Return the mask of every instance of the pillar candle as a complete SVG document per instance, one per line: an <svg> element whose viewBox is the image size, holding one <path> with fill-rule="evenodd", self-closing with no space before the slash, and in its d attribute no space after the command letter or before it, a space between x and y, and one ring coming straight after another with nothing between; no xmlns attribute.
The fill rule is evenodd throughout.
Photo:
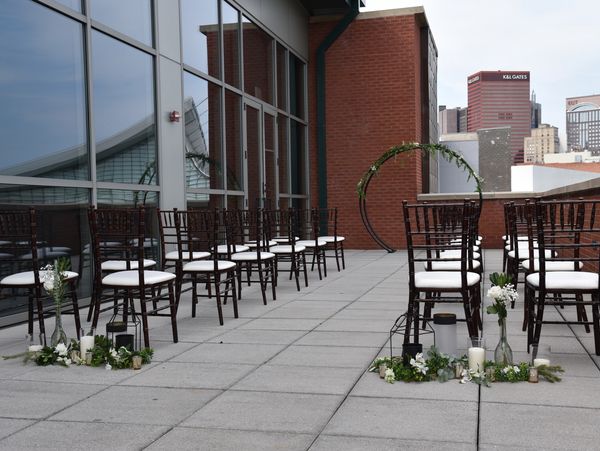
<svg viewBox="0 0 600 451"><path fill-rule="evenodd" d="M93 349L94 345L94 337L92 336L82 336L80 340L80 355L84 358L85 358L87 351L91 351Z"/></svg>
<svg viewBox="0 0 600 451"><path fill-rule="evenodd" d="M535 358L533 364L534 362L534 367L545 366L550 366L550 360L545 358Z"/></svg>
<svg viewBox="0 0 600 451"><path fill-rule="evenodd" d="M485 358L485 349L480 347L472 347L468 349L468 361L469 369L477 371L483 371Z"/></svg>

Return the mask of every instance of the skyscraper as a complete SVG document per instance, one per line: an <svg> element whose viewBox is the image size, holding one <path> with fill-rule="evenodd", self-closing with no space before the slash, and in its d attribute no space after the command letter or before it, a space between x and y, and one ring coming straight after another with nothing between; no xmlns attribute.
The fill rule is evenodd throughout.
<svg viewBox="0 0 600 451"><path fill-rule="evenodd" d="M439 105L439 128L440 134L463 133L467 131L467 108L462 108L460 107L447 109L445 105Z"/></svg>
<svg viewBox="0 0 600 451"><path fill-rule="evenodd" d="M469 132L474 132L482 128L511 127L510 142L510 147L514 163L523 162L523 145L525 136L530 136L531 124L530 75L529 71L481 71L469 76L467 80L468 88L468 112L467 127Z"/></svg>
<svg viewBox="0 0 600 451"><path fill-rule="evenodd" d="M600 155L600 95L594 95L566 98L566 121L567 147L569 151L576 151L587 150L591 151L592 155Z"/></svg>

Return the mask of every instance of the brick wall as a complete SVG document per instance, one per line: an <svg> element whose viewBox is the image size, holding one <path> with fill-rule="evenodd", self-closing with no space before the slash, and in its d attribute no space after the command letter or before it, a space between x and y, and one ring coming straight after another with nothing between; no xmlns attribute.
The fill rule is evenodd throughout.
<svg viewBox="0 0 600 451"><path fill-rule="evenodd" d="M339 233L347 237L347 248L378 248L367 233L360 218L356 185L362 175L377 158L391 146L410 141L421 141L420 72L420 28L414 15L356 19L329 49L326 55L326 116L328 205L339 209ZM380 174L372 180L368 194L368 207L374 228L382 238L394 246L402 246L404 242L401 205L403 199L414 201L421 190L421 154L413 153L388 162L383 166ZM311 195L316 205L318 197L317 183L316 56L317 47L336 22L310 23L309 106L310 121Z"/></svg>

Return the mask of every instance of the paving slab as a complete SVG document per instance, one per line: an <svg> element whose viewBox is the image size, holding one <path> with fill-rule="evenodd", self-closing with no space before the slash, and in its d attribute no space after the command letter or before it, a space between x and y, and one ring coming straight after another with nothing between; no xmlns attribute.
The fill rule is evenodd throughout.
<svg viewBox="0 0 600 451"><path fill-rule="evenodd" d="M323 432L328 435L365 436L383 438L396 438L418 440L425 437L432 441L440 441L459 442L475 444L476 440L478 406L476 402L441 401L437 400L374 398L350 396L344 403L334 416Z"/></svg>
<svg viewBox="0 0 600 451"><path fill-rule="evenodd" d="M337 395L322 395L258 392L227 391L183 422L181 426L264 431L273 431L316 434L323 428L343 398Z"/></svg>
<svg viewBox="0 0 600 451"><path fill-rule="evenodd" d="M445 441L439 442L429 441L425 439L413 440L387 439L368 437L353 437L321 434L314 444L310 447L310 451L363 451L367 450L372 451L388 451L392 450L413 451L437 450L442 451L474 451L477 449L475 444L471 444Z"/></svg>
<svg viewBox="0 0 600 451"><path fill-rule="evenodd" d="M335 368L363 368L376 357L379 348L357 347L325 346L292 345L273 358L268 364L273 365L304 366Z"/></svg>
<svg viewBox="0 0 600 451"><path fill-rule="evenodd" d="M184 389L136 387L113 386L51 417L50 420L65 421L78 421L112 423L119 424L176 425L222 392L216 390Z"/></svg>
<svg viewBox="0 0 600 451"><path fill-rule="evenodd" d="M121 385L127 385L151 387L192 388L221 389L227 388L255 369L255 365L236 364L225 362L219 363L163 362L122 382Z"/></svg>
<svg viewBox="0 0 600 451"><path fill-rule="evenodd" d="M380 333L374 332L347 332L341 331L337 332L333 331L311 331L294 344L307 345L338 346L363 347L381 347L386 341L389 335L384 332Z"/></svg>
<svg viewBox="0 0 600 451"><path fill-rule="evenodd" d="M431 382L413 383L397 382L390 384L381 379L378 373L366 372L361 378L350 394L353 396L415 399L444 400L465 401L478 402L479 392L479 386L473 383L465 384L460 384L458 380L453 379L443 383L435 381Z"/></svg>
<svg viewBox="0 0 600 451"><path fill-rule="evenodd" d="M0 439L1 439L10 435L33 424L36 421L30 420L17 419L7 418L0 418Z"/></svg>
<svg viewBox="0 0 600 451"><path fill-rule="evenodd" d="M306 331L291 331L269 330L234 330L212 338L208 342L221 343L235 343L278 344L282 344L286 345L296 341L301 337L306 334Z"/></svg>
<svg viewBox="0 0 600 451"><path fill-rule="evenodd" d="M234 390L259 391L268 391L294 393L339 394L346 394L356 381L362 369L317 367L263 365L230 388Z"/></svg>
<svg viewBox="0 0 600 451"><path fill-rule="evenodd" d="M315 330L318 331L340 331L373 332L389 332L390 328L394 325L395 318L382 320L374 319L329 319L318 326Z"/></svg>
<svg viewBox="0 0 600 451"><path fill-rule="evenodd" d="M105 389L105 385L76 384L53 382L23 381L7 380L0 383L0 417L12 418L41 419L60 411L92 395Z"/></svg>
<svg viewBox="0 0 600 451"><path fill-rule="evenodd" d="M146 449L150 450L207 451L229 451L233 450L256 451L305 451L314 439L314 434L302 434L271 432L245 431L234 430L176 427Z"/></svg>
<svg viewBox="0 0 600 451"><path fill-rule="evenodd" d="M296 318L292 319L284 318L260 318L251 321L241 326L238 330L244 330L248 329L257 330L293 330L308 331L313 329L322 324L323 320L319 319L312 319Z"/></svg>
<svg viewBox="0 0 600 451"><path fill-rule="evenodd" d="M197 345L193 348L174 357L169 361L174 362L185 362L189 363L202 362L206 363L251 364L258 365L266 362L286 347L286 345L256 344L222 343L203 343Z"/></svg>
<svg viewBox="0 0 600 451"><path fill-rule="evenodd" d="M159 426L110 424L94 422L70 422L42 421L5 439L0 441L0 449L7 450L80 450L84 451L89 450L127 450L143 448L165 432L168 428Z"/></svg>
<svg viewBox="0 0 600 451"><path fill-rule="evenodd" d="M557 407L511 404L502 404L482 402L481 407L480 432L480 446L497 445L514 449L530 446L540 449L587 450L598 449L598 424L600 424L600 410L595 409L564 407Z"/></svg>

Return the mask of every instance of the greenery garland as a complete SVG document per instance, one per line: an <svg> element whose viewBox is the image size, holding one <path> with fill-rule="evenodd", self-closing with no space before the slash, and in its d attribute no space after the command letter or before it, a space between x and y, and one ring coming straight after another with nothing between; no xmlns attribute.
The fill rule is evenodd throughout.
<svg viewBox="0 0 600 451"><path fill-rule="evenodd" d="M359 181L356 188L359 198L362 199L366 197L365 185L370 178L377 173L382 165L389 159L403 153L413 152L419 149L431 155L440 155L449 162L454 162L458 167L463 169L468 172L468 181L472 178L476 181L476 191L481 194L482 190L483 179L479 176L464 158L462 154L446 146L438 144L405 143L401 145L392 147L381 155L370 167L364 174Z"/></svg>

